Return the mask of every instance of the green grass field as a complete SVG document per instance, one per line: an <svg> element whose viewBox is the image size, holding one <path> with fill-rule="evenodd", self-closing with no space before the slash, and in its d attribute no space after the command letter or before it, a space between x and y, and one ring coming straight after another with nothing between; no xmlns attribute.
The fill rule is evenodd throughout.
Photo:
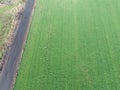
<svg viewBox="0 0 120 90"><path fill-rule="evenodd" d="M120 90L120 0L36 0L37 4L34 15L30 31L27 42L22 60L16 82L14 90Z"/></svg>

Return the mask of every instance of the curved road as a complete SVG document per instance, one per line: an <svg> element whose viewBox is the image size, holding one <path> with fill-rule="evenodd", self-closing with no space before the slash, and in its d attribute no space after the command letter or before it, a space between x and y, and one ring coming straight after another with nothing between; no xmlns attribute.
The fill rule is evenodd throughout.
<svg viewBox="0 0 120 90"><path fill-rule="evenodd" d="M33 7L34 3L34 0L27 0L25 9L23 15L22 15L20 23L18 28L17 33L12 45L11 46L9 51L9 55L7 56L8 58L6 59L8 59L4 68L2 72L1 71L0 80L0 90L8 90L10 89L13 78L14 75L17 67L17 62L18 62L20 58L19 57L23 48L23 43L25 39L25 34L26 36L27 29L29 22L29 21Z"/></svg>

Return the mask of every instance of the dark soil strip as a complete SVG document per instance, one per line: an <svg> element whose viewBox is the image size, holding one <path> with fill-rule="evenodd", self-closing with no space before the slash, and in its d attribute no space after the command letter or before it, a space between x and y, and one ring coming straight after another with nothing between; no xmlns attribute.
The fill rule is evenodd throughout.
<svg viewBox="0 0 120 90"><path fill-rule="evenodd" d="M8 50L8 54L6 58L7 60L5 61L7 61L5 66L4 67L3 71L1 72L0 79L0 90L10 90L11 85L16 71L17 65L17 64L20 60L21 56L21 54L23 50L24 43L27 32L27 30L29 23L32 11L34 4L34 0L28 0L26 3L25 11L24 12L21 18L21 21L18 28L17 33L12 45L11 46L9 52Z"/></svg>

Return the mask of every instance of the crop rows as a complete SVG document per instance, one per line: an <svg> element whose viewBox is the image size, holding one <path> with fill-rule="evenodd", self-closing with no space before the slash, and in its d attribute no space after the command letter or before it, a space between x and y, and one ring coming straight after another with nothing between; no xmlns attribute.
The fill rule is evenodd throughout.
<svg viewBox="0 0 120 90"><path fill-rule="evenodd" d="M24 53L17 78L16 83L14 90L119 90L120 88L120 30L120 9L119 0L36 0L36 6L34 15L25 49Z"/></svg>

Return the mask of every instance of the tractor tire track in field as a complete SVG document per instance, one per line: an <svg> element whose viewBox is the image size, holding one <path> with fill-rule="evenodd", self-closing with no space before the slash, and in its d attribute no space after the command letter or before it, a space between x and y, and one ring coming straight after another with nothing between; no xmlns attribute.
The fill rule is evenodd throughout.
<svg viewBox="0 0 120 90"><path fill-rule="evenodd" d="M0 75L0 90L10 90L13 80L14 76L16 72L17 64L20 60L21 57L20 56L22 53L23 48L25 40L27 36L26 37L27 33L27 30L29 25L30 19L32 12L32 11L34 4L35 0L27 0L25 10L21 18L21 21L18 27L18 28L15 39L14 39L13 43L10 47L10 51L9 49L8 54L6 58L7 60L5 61L7 61L5 65L3 70Z"/></svg>

